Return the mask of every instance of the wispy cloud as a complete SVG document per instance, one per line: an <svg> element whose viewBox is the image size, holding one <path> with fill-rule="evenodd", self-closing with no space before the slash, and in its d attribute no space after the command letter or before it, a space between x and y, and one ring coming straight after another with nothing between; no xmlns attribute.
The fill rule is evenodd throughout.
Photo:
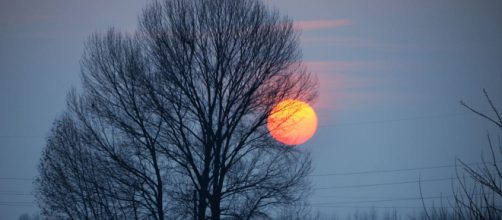
<svg viewBox="0 0 502 220"><path fill-rule="evenodd" d="M379 42L366 38L349 37L331 36L307 36L303 35L301 39L303 44L317 46L315 45L330 46L345 47L366 48L381 49L392 50L415 49L419 48L417 45L405 44L400 44L384 42Z"/></svg>
<svg viewBox="0 0 502 220"><path fill-rule="evenodd" d="M350 69L359 68L375 68L373 67L384 65L380 62L373 61L375 62L367 61L326 61L312 60L310 61L304 61L304 64L306 64L308 68L312 71L320 73L331 73L335 72L346 71Z"/></svg>
<svg viewBox="0 0 502 220"><path fill-rule="evenodd" d="M319 112L324 121L330 121L333 110L342 110L344 111L365 108L377 104L390 97L388 93L382 90L386 83L385 78L382 74L373 74L380 73L389 67L389 63L378 61L356 61L312 60L303 62L310 71L317 75L319 82L320 96L315 107Z"/></svg>
<svg viewBox="0 0 502 220"><path fill-rule="evenodd" d="M349 69L350 69L367 65L366 64L354 61L306 61L305 64L309 70L317 75L319 81L320 97L315 107L322 112L323 111L329 111L340 108L339 102L348 98L347 96L352 96L345 91L356 88L361 84L357 80L351 79L347 73Z"/></svg>
<svg viewBox="0 0 502 220"><path fill-rule="evenodd" d="M328 29L346 26L352 25L353 23L351 20L347 19L337 19L335 20L319 20L299 21L295 22L295 28L300 29L305 31L314 30L324 29Z"/></svg>

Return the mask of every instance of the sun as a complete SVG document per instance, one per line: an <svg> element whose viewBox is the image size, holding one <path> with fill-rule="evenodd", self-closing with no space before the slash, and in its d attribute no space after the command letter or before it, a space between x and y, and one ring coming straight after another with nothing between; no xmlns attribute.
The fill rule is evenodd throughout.
<svg viewBox="0 0 502 220"><path fill-rule="evenodd" d="M317 117L313 108L303 101L291 99L287 99L278 103L271 111L267 121L267 127L273 138L282 143L289 145L296 145L303 144L313 136L317 128Z"/></svg>

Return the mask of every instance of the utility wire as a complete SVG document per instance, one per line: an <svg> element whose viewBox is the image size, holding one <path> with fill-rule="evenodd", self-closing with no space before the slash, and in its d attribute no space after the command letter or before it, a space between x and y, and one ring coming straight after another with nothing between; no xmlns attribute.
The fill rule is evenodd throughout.
<svg viewBox="0 0 502 220"><path fill-rule="evenodd" d="M411 201L422 200L422 199L426 200L437 199L449 198L453 198L456 196L454 195L447 195L445 196L439 196L419 197L408 197L398 198L388 199L370 200L350 201L330 202L315 203L311 203L311 205L315 206L320 205L335 205L342 204L340 205L347 204L351 204L372 203L388 202L403 201ZM481 196L484 194L478 194L475 196Z"/></svg>
<svg viewBox="0 0 502 220"><path fill-rule="evenodd" d="M420 167L410 168L396 169L376 170L363 171L347 172L334 173L318 174L313 174L309 176L313 176L318 177L329 176L342 176L355 175L366 174L383 173L387 173L402 172L407 171L426 170L431 169L448 168L455 167L455 165L443 165L441 166L432 166Z"/></svg>
<svg viewBox="0 0 502 220"><path fill-rule="evenodd" d="M0 177L0 180L7 180L22 181L33 181L36 179L34 178L26 178L10 177Z"/></svg>
<svg viewBox="0 0 502 220"><path fill-rule="evenodd" d="M407 171L426 170L432 169L449 168L460 166L462 165L457 165L452 164L448 165L429 166L417 167L409 168L393 169L371 170L364 171L346 172L335 173L317 174L308 175L311 176L319 177L326 176L340 176L357 175L364 174L385 173L403 172ZM466 165L480 165L484 163L482 162L475 162L471 163L466 163ZM502 162L502 161L496 161L496 163L498 163Z"/></svg>
<svg viewBox="0 0 502 220"><path fill-rule="evenodd" d="M368 184L348 185L333 186L327 187L318 187L312 189L314 190L322 190L337 189L358 188L373 187L380 186L399 185L415 183L424 182L437 182L449 180L454 180L457 178L451 177L447 178L440 178L430 179L418 180L404 181L392 182L380 183Z"/></svg>
<svg viewBox="0 0 502 220"><path fill-rule="evenodd" d="M4 138L9 139L9 138L13 139L22 138L45 138L45 136L39 135L0 135L0 138Z"/></svg>
<svg viewBox="0 0 502 220"><path fill-rule="evenodd" d="M341 189L354 188L358 188L373 187L382 186L399 185L416 183L431 182L439 182L449 180L456 180L459 178L457 177L450 177L446 178L441 178L423 179L404 181L389 182L383 183L364 184L352 185L345 185L335 186L321 187L317 187L313 188L314 191L319 190ZM470 176L471 178L474 176ZM495 173L490 173L493 174Z"/></svg>
<svg viewBox="0 0 502 220"><path fill-rule="evenodd" d="M393 169L371 170L362 171L346 172L334 173L318 174L314 174L308 175L312 177L337 176L341 176L360 175L366 174L387 173L391 173L411 171L424 170L436 169L445 168L452 168L458 166L463 166L461 165L455 165L451 164L451 165L426 166L421 167L417 167L397 169ZM36 178L16 177L0 177L0 180L26 181L34 181L35 179ZM482 162L474 162L470 163L466 163L466 165L481 165L484 163ZM502 163L502 161L496 161L496 163Z"/></svg>
<svg viewBox="0 0 502 220"><path fill-rule="evenodd" d="M4 204L0 203L0 206L5 206L20 207L34 207L37 205L35 204L31 205L27 204Z"/></svg>
<svg viewBox="0 0 502 220"><path fill-rule="evenodd" d="M14 193L4 192L6 193L0 192L0 195L5 195L10 196L8 195L19 196L33 196L33 194L29 193Z"/></svg>
<svg viewBox="0 0 502 220"><path fill-rule="evenodd" d="M315 206L311 205L312 207L325 208L352 208L359 209L363 208L372 209L424 209L424 207L422 206L357 206L337 205L333 205L335 206L327 205ZM443 207L436 207L434 208L443 209L454 209L454 207L447 207L441 206Z"/></svg>
<svg viewBox="0 0 502 220"><path fill-rule="evenodd" d="M0 206L10 206L15 207L19 206L24 207L35 207L36 205L36 203L34 202L0 202Z"/></svg>
<svg viewBox="0 0 502 220"><path fill-rule="evenodd" d="M17 205L15 204L25 205L36 204L33 202L0 202L0 204L10 204Z"/></svg>
<svg viewBox="0 0 502 220"><path fill-rule="evenodd" d="M410 121L428 119L442 118L455 117L461 116L474 115L470 112L459 112L457 113L453 113L432 115L428 115L416 116L399 118L382 120L367 121L355 122L343 123L327 124L317 126L319 127L328 127L347 126L359 125L372 124L379 124L392 123L404 121Z"/></svg>

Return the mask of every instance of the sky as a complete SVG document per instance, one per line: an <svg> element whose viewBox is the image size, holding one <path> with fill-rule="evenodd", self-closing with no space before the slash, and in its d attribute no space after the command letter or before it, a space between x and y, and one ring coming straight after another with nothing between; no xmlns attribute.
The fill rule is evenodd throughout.
<svg viewBox="0 0 502 220"><path fill-rule="evenodd" d="M343 216L355 209L393 207L404 213L420 211L421 202L417 200L396 200L396 198L415 198L419 196L418 183L373 186L382 183L412 182L422 178L422 190L428 204L438 204L440 200L431 198L452 195L449 178L454 176L453 165L456 157L467 162L478 162L483 152L487 152L486 132L496 135L498 131L492 125L461 107L458 101L463 100L473 106L489 113L489 106L483 98L482 88L486 88L497 106L502 110L502 0L471 1L467 0L416 1L406 0L310 0L263 0L268 4L291 17L302 30L301 43L303 58L310 71L316 74L320 83L320 96L314 106L319 118L319 128L311 140L298 147L312 153L314 168L312 179L314 191L310 199L314 209L329 214L334 213ZM31 181L37 174L37 165L48 133L55 118L64 111L66 93L70 88L80 86L79 61L83 51L83 42L91 33L113 27L126 31L135 30L138 15L147 1L127 0L85 1L69 0L0 0L0 219L16 219L22 213L34 213L38 211L31 195L33 191ZM353 173L364 171L407 169L420 168L405 171Z"/></svg>

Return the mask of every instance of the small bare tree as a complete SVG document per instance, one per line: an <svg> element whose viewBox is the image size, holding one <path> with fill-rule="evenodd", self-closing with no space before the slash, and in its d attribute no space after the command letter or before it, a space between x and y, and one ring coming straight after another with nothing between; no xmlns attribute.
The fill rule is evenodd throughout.
<svg viewBox="0 0 502 220"><path fill-rule="evenodd" d="M424 203L424 215L422 219L443 219L447 220L452 219L458 220L469 219L483 220L496 219L502 219L502 171L500 165L502 157L502 143L499 134L498 139L498 146L494 146L494 141L488 132L487 136L490 152L490 157L488 160L482 156L481 162L476 165L468 164L459 159L456 168L456 180L452 182L453 192L453 200L449 202L451 207L442 206L439 208L426 208ZM484 95L495 117L491 117L487 114L481 112L461 101L460 104L477 115L481 116L489 121L502 131L502 119L498 110L486 91L483 89Z"/></svg>
<svg viewBox="0 0 502 220"><path fill-rule="evenodd" d="M488 159L481 157L482 162L476 166L469 165L460 160L457 161L461 164L457 167L457 182L459 186L455 193L455 214L459 216L463 216L469 219L502 219L502 171L500 165L502 157L502 142L498 134L498 146L494 146L494 141L488 132L487 137L490 150L490 158ZM485 89L483 89L484 95L495 117L491 117L473 108L462 101L460 103L469 110L486 119L496 126L502 132L502 118L498 110ZM459 169L461 169L465 172L466 176L475 183L469 184L464 175L460 174Z"/></svg>

